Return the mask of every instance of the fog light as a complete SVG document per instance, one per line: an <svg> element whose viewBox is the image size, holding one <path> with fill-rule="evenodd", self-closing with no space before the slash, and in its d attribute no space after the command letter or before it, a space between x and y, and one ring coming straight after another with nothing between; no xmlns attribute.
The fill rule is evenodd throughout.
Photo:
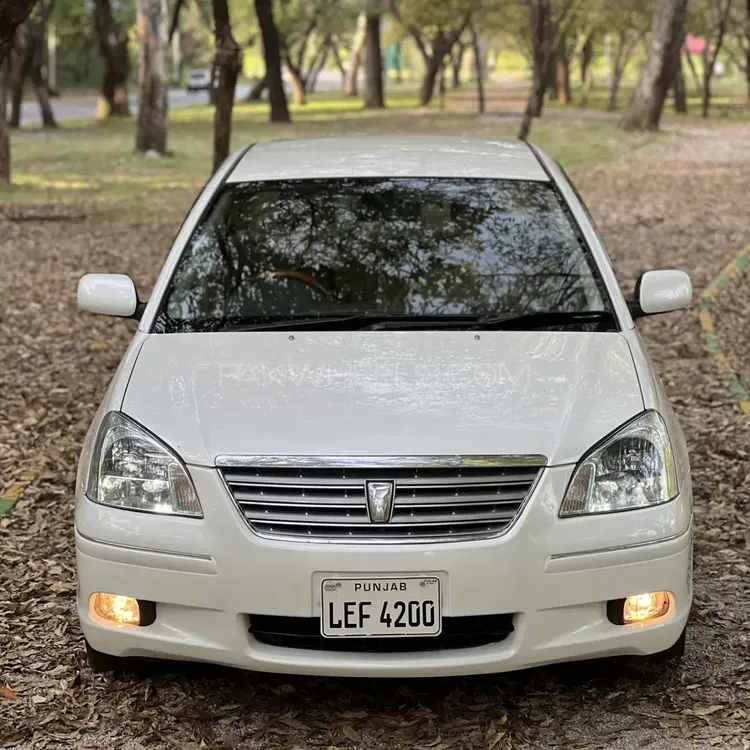
<svg viewBox="0 0 750 750"><path fill-rule="evenodd" d="M90 599L90 610L97 618L118 626L137 626L141 624L141 614L138 600L131 597L98 592L93 594Z"/></svg>
<svg viewBox="0 0 750 750"><path fill-rule="evenodd" d="M672 596L669 592L660 591L636 595L628 597L624 600L622 618L624 624L643 623L664 617L671 610Z"/></svg>

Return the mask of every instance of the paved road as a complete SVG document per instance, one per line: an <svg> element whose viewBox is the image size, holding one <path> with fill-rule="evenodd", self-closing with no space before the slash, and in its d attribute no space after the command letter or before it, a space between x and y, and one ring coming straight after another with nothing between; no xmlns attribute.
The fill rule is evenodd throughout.
<svg viewBox="0 0 750 750"><path fill-rule="evenodd" d="M96 96L62 96L52 100L55 117L61 122L72 120L94 118L96 114L98 100ZM185 89L169 90L168 100L170 108L178 108L206 102L209 95L205 92L188 93ZM41 123L38 103L34 100L30 100L23 103L21 116L23 125L36 125ZM247 95L249 88L246 84L237 87L237 98L242 99ZM131 93L130 100L131 112L137 112L137 95Z"/></svg>
<svg viewBox="0 0 750 750"><path fill-rule="evenodd" d="M86 96L64 95L53 100L53 108L55 116L59 122L82 119L95 118L98 100L96 96ZM174 89L169 92L169 108L178 108L207 102L208 93L204 92L188 93L185 89ZM37 102L33 99L23 103L21 115L22 125L41 125L40 111ZM341 84L340 75L334 71L322 71L318 79L317 90L321 91L339 88ZM249 91L249 85L244 84L237 86L236 97L239 102L246 97ZM131 110L134 114L137 110L137 94L131 94L130 99ZM285 84L288 91L289 86Z"/></svg>

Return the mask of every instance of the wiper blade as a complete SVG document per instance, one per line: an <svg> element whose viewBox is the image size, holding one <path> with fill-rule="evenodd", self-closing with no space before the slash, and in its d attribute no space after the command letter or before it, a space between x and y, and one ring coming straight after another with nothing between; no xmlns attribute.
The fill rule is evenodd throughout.
<svg viewBox="0 0 750 750"><path fill-rule="evenodd" d="M549 327L582 325L594 323L606 323L610 325L604 330L616 330L616 318L612 312L602 310L598 311L568 312L554 311L538 312L515 315L485 318L478 319L471 329L500 330L528 330Z"/></svg>
<svg viewBox="0 0 750 750"><path fill-rule="evenodd" d="M358 313L345 316L321 316L241 323L219 327L216 332L279 330L303 328L315 330L400 330L419 329L498 330L507 329L526 330L551 326L570 326L597 323L609 323L607 330L616 330L616 320L613 314L607 311L592 311L588 312L539 312L497 317L479 317L475 315L399 315L368 313Z"/></svg>
<svg viewBox="0 0 750 750"><path fill-rule="evenodd" d="M377 323L399 317L390 315L361 313L357 313L346 316L322 316L299 318L292 318L273 321L262 321L232 325L220 328L220 332L241 331L268 330L279 329L283 330L297 328L307 328L325 330L341 330L358 329L364 324Z"/></svg>

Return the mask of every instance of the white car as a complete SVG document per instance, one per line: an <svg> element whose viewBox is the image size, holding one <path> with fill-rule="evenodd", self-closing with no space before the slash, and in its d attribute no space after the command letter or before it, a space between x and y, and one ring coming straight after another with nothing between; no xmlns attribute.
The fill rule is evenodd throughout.
<svg viewBox="0 0 750 750"><path fill-rule="evenodd" d="M544 153L523 143L441 137L374 137L276 141L239 150L210 180L183 224L147 302L139 301L132 279L118 274L87 274L77 288L81 310L138 319L138 330L109 387L83 446L76 493L77 607L91 666L97 670L127 666L129 656L210 662L266 672L391 677L492 673L591 657L681 655L692 594L692 501L689 463L683 434L644 349L633 319L689 306L691 282L682 271L651 271L642 275L634 299L626 302L590 216L559 166Z"/></svg>
<svg viewBox="0 0 750 750"><path fill-rule="evenodd" d="M186 88L189 93L200 91L209 91L212 87L212 75L210 69L194 69L189 72L186 82Z"/></svg>

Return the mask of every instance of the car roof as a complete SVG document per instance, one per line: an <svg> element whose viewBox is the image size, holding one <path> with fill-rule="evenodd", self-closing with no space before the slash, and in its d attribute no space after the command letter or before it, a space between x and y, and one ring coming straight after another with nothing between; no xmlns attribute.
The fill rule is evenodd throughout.
<svg viewBox="0 0 750 750"><path fill-rule="evenodd" d="M528 144L518 141L481 139L456 136L372 135L280 140L254 145L244 153L227 179L231 183L292 179L377 177L456 177L544 181L551 179Z"/></svg>

